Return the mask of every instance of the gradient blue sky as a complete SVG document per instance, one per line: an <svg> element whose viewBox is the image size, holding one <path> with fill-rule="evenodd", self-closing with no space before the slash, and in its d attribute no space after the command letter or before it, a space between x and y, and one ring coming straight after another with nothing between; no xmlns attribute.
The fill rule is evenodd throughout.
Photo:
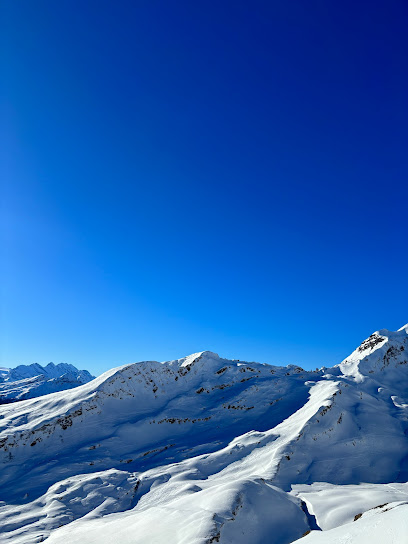
<svg viewBox="0 0 408 544"><path fill-rule="evenodd" d="M395 330L407 322L408 243L407 214L408 134L408 4L404 1L343 2L325 1L205 2L4 0L1 5L2 147L1 366L67 361L96 373L117 365L145 359L165 360L208 349L226 357L282 364L296 363L309 367L336 364L374 330L384 327Z"/></svg>

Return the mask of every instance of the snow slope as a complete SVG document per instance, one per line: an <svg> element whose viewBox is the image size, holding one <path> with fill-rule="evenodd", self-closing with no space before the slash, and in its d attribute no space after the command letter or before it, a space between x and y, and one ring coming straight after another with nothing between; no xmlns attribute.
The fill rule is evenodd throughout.
<svg viewBox="0 0 408 544"><path fill-rule="evenodd" d="M64 363L56 364L50 363L44 367L38 364L22 365L12 369L0 368L0 404L4 404L20 400L36 397L55 392L73 388L91 381L94 377L86 370L79 370L73 365Z"/></svg>
<svg viewBox="0 0 408 544"><path fill-rule="evenodd" d="M348 543L363 544L383 543L390 544L406 544L408 540L408 501L389 503L384 506L380 505L365 512L361 516L353 522L323 532L313 531L309 533L306 537L295 541L299 544L350 544Z"/></svg>
<svg viewBox="0 0 408 544"><path fill-rule="evenodd" d="M174 361L136 363L114 369L80 387L0 407L0 542L21 544L46 541L52 543L129 543L152 544L269 543L286 544L311 531L301 542L363 542L371 522L376 524L379 534L390 534L390 526L405 531L408 470L408 326L394 332L383 330L371 336L338 366L309 373L298 367L278 367L223 359L208 351ZM403 542L397 538L370 542ZM385 503L393 504L392 508L376 508Z"/></svg>
<svg viewBox="0 0 408 544"><path fill-rule="evenodd" d="M408 502L408 483L345 485L341 486L325 483L315 483L311 485L293 485L293 494L303 500L307 504L309 512L314 514L319 527L324 531L349 523L353 522L355 517L371 509L376 509L381 505L387 505L396 502Z"/></svg>

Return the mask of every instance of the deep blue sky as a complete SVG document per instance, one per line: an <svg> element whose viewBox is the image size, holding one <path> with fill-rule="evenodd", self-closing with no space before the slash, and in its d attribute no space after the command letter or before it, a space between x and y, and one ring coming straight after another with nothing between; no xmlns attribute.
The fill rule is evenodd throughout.
<svg viewBox="0 0 408 544"><path fill-rule="evenodd" d="M338 363L376 328L396 329L407 322L408 248L407 210L408 138L408 6L405 0L360 2L286 0L258 2L125 1L5 0L1 7L2 155L1 363L4 367L33 362L69 362L97 373L119 364L145 359L165 360L208 349L227 357L282 364L296 363L312 367Z"/></svg>

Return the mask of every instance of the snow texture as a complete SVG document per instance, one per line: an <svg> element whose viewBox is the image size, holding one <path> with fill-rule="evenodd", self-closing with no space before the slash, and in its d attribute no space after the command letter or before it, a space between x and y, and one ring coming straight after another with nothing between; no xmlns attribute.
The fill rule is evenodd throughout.
<svg viewBox="0 0 408 544"><path fill-rule="evenodd" d="M0 406L0 544L30 544L45 541L50 544L211 544L217 542L225 544L354 543L408 544L408 325L396 332L382 330L373 334L339 365L311 372L295 366L279 367L223 359L211 352L197 353L175 361L137 363L116 368L79 387ZM19 382L33 377L19 372Z"/></svg>

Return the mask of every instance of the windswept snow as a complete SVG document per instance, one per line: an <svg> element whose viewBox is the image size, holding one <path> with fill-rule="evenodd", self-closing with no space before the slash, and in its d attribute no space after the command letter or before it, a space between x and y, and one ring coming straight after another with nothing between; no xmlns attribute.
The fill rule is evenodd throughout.
<svg viewBox="0 0 408 544"><path fill-rule="evenodd" d="M0 407L0 543L25 544L46 541L52 544L130 543L145 544L233 544L289 544L309 532L300 542L365 543L374 523L378 535L395 534L391 540L371 538L371 543L403 544L397 532L406 530L408 463L408 327L395 332L380 330L361 344L345 361L333 368L310 372L297 367L278 367L223 359L211 352L200 352L172 362L143 362L116 368L79 387Z"/></svg>
<svg viewBox="0 0 408 544"><path fill-rule="evenodd" d="M319 527L324 531L352 522L362 513L386 504L408 501L408 483L376 484L364 484L339 486L326 483L315 483L309 486L305 485L294 485L292 494L304 500L307 505L309 511L313 514Z"/></svg>
<svg viewBox="0 0 408 544"><path fill-rule="evenodd" d="M295 542L299 544L397 544L406 544L408 540L408 502L394 502L383 506L379 506L362 513L361 517L350 523L323 532L313 531L304 538Z"/></svg>

